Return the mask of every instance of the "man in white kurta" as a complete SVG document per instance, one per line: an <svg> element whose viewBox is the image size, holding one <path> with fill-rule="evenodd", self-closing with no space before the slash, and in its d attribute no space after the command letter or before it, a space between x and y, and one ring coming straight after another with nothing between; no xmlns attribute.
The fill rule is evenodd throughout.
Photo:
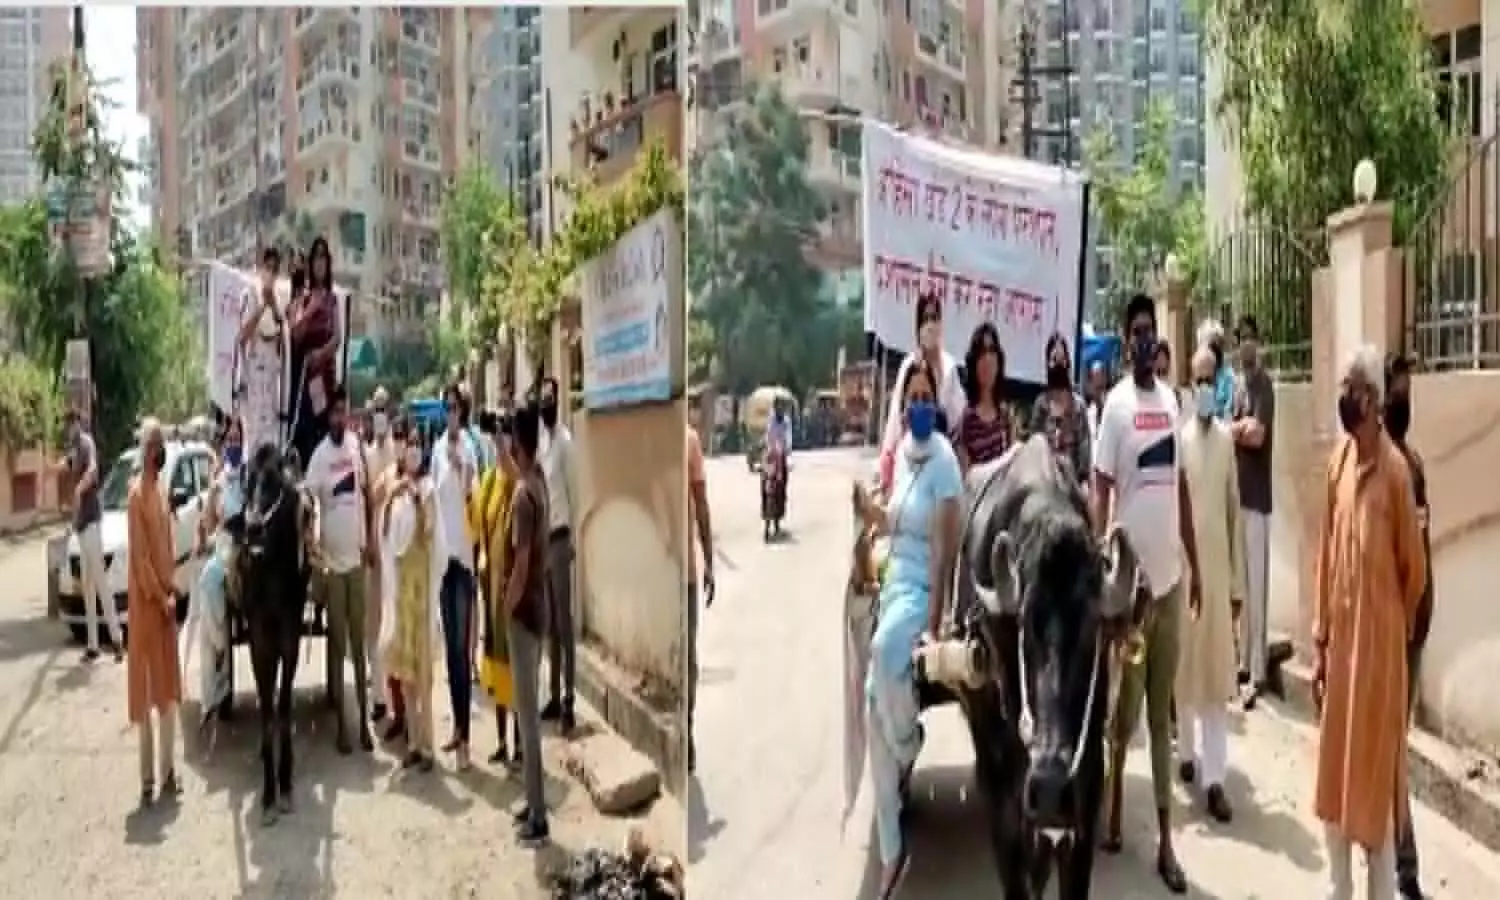
<svg viewBox="0 0 1500 900"><path fill-rule="evenodd" d="M1217 417L1214 356L1205 347L1196 353L1192 362L1194 414L1182 427L1183 467L1191 497L1200 566L1202 604L1198 616L1182 617L1180 662L1175 683L1181 775L1185 783L1202 783L1208 812L1219 822L1229 822L1233 814L1223 788L1227 765L1227 704L1237 685L1232 611L1234 602L1244 597L1243 550L1234 443L1228 428Z"/></svg>

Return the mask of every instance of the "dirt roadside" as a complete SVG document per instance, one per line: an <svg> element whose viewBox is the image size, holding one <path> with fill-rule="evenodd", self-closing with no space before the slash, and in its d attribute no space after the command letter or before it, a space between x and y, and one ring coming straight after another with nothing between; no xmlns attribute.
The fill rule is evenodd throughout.
<svg viewBox="0 0 1500 900"><path fill-rule="evenodd" d="M631 825L641 824L652 844L681 853L683 815L675 799L663 797L642 818L607 819L596 814L585 791L563 771L567 742L549 736L546 747L554 846L534 853L514 844L510 815L520 802L519 778L481 763L467 774L456 773L447 759L431 774L400 773L390 752L341 757L332 750L332 722L316 708L324 670L320 643L301 662L296 723L297 811L268 830L260 825L255 796L259 773L247 683L240 686L240 719L221 730L210 757L192 734L182 765L186 791L180 804L137 813L137 737L126 727L124 667L107 661L84 667L60 624L46 619L44 537L0 545L0 822L0 884L27 886L27 893L122 898L152 894L169 898L482 897L491 900L546 898L543 882L570 854L589 846L620 847ZM482 709L474 717L475 755L481 759L494 748L493 715ZM197 706L188 704L183 718L197 722ZM446 712L437 726L440 734L449 731ZM250 670L241 650L240 672Z"/></svg>

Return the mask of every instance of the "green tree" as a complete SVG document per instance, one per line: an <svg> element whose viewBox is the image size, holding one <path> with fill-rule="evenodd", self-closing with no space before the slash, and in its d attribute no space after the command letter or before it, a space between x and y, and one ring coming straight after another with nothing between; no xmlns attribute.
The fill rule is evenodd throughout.
<svg viewBox="0 0 1500 900"><path fill-rule="evenodd" d="M798 390L823 382L835 359L829 354L830 298L822 290L823 274L807 259L806 249L817 237L817 227L826 212L824 201L807 181L808 136L796 110L786 102L778 87L762 85L750 92L751 101L744 109L725 113L722 131L691 162L688 278L697 313L712 332L722 387L742 394L763 383L781 383Z"/></svg>
<svg viewBox="0 0 1500 900"><path fill-rule="evenodd" d="M1250 220L1298 237L1322 229L1328 216L1352 203L1352 172L1359 159L1370 157L1378 168L1381 194L1393 200L1397 243L1438 198L1448 171L1450 137L1438 114L1434 80L1428 64L1429 47L1417 6L1403 0L1326 0L1304 3L1267 3L1256 0L1204 0L1203 11L1209 47L1222 71L1222 90L1213 112L1237 148L1244 179L1244 210Z"/></svg>
<svg viewBox="0 0 1500 900"><path fill-rule="evenodd" d="M111 268L98 278L84 280L69 258L51 251L45 203L34 200L0 209L0 312L8 322L15 350L43 373L61 373L67 341L86 332L91 344L92 373L96 390L95 431L104 451L111 454L129 444L137 417L146 411L172 416L204 408L202 355L179 281L159 265L160 253L125 229L118 215L110 223ZM106 100L91 76L83 139L76 146L66 138L65 66L55 64L50 71L54 92L34 135L34 151L45 180L102 178L113 187L115 210L125 208L125 175L135 168L120 146L101 132ZM0 420L22 422L25 417L6 410ZM0 392L0 405L25 394Z"/></svg>
<svg viewBox="0 0 1500 900"><path fill-rule="evenodd" d="M1085 159L1092 186L1092 195L1106 241L1113 250L1112 281L1104 290L1102 307L1094 313L1098 322L1116 322L1126 299L1137 291L1150 289L1169 254L1176 254L1184 265L1184 273L1192 285L1202 270L1203 197L1195 190L1182 194L1172 179L1171 166L1175 118L1170 104L1158 98L1149 106L1131 159L1126 159L1111 127L1103 126L1090 135L1085 144Z"/></svg>
<svg viewBox="0 0 1500 900"><path fill-rule="evenodd" d="M440 225L445 264L454 299L453 308L456 321L464 321L471 310L476 318L475 334L492 341L499 329L499 310L482 301L484 278L495 253L511 254L527 241L525 223L510 195L500 188L489 168L479 162L471 162L459 174L444 194Z"/></svg>

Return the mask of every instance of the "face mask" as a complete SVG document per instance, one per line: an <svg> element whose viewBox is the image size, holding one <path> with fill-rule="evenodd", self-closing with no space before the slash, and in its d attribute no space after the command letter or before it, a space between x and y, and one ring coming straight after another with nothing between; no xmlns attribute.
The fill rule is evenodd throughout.
<svg viewBox="0 0 1500 900"><path fill-rule="evenodd" d="M1138 378L1152 374L1154 367L1154 358L1156 347L1155 337L1147 336L1135 338L1132 347L1133 370Z"/></svg>
<svg viewBox="0 0 1500 900"><path fill-rule="evenodd" d="M908 427L913 438L919 442L925 442L931 438L935 430L937 414L936 404L927 400L913 401L908 407L907 412Z"/></svg>
<svg viewBox="0 0 1500 900"><path fill-rule="evenodd" d="M1046 376L1047 386L1054 389L1061 389L1069 387L1069 372L1066 364L1054 363L1048 365Z"/></svg>
<svg viewBox="0 0 1500 900"><path fill-rule="evenodd" d="M387 432L389 426L389 422L387 416L384 412L376 412L372 418L372 431L376 437L384 437Z"/></svg>
<svg viewBox="0 0 1500 900"><path fill-rule="evenodd" d="M934 351L939 347L941 338L941 328L940 323L931 321L921 325L919 329L919 344L924 351L930 352Z"/></svg>
<svg viewBox="0 0 1500 900"><path fill-rule="evenodd" d="M555 427L558 419L558 411L557 404L555 399L544 399L539 407L539 416L544 426L549 429Z"/></svg>
<svg viewBox="0 0 1500 900"><path fill-rule="evenodd" d="M1200 384L1195 387L1195 402L1197 414L1200 419L1206 421L1212 418L1216 411L1216 400L1215 391L1213 385Z"/></svg>
<svg viewBox="0 0 1500 900"><path fill-rule="evenodd" d="M1346 433L1352 434L1364 423L1365 414L1358 397L1345 394L1340 396L1338 402L1338 411L1341 424Z"/></svg>
<svg viewBox="0 0 1500 900"><path fill-rule="evenodd" d="M243 455L243 448L238 445L229 445L224 448L224 462L230 467L239 467L242 461Z"/></svg>
<svg viewBox="0 0 1500 900"><path fill-rule="evenodd" d="M1393 397L1386 404L1384 416L1385 428L1392 438L1397 441L1404 440L1409 429L1411 416L1410 398L1405 397Z"/></svg>

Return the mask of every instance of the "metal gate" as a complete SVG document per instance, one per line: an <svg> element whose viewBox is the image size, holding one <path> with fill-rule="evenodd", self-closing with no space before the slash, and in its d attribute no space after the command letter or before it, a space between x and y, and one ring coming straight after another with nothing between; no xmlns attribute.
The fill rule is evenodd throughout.
<svg viewBox="0 0 1500 900"><path fill-rule="evenodd" d="M1200 316L1214 314L1231 330L1245 314L1254 316L1260 332L1262 357L1275 378L1285 381L1308 381L1311 373L1312 283L1315 270L1327 264L1327 241L1322 228L1302 239L1283 229L1265 224L1243 225L1220 239L1209 252L1195 304Z"/></svg>

